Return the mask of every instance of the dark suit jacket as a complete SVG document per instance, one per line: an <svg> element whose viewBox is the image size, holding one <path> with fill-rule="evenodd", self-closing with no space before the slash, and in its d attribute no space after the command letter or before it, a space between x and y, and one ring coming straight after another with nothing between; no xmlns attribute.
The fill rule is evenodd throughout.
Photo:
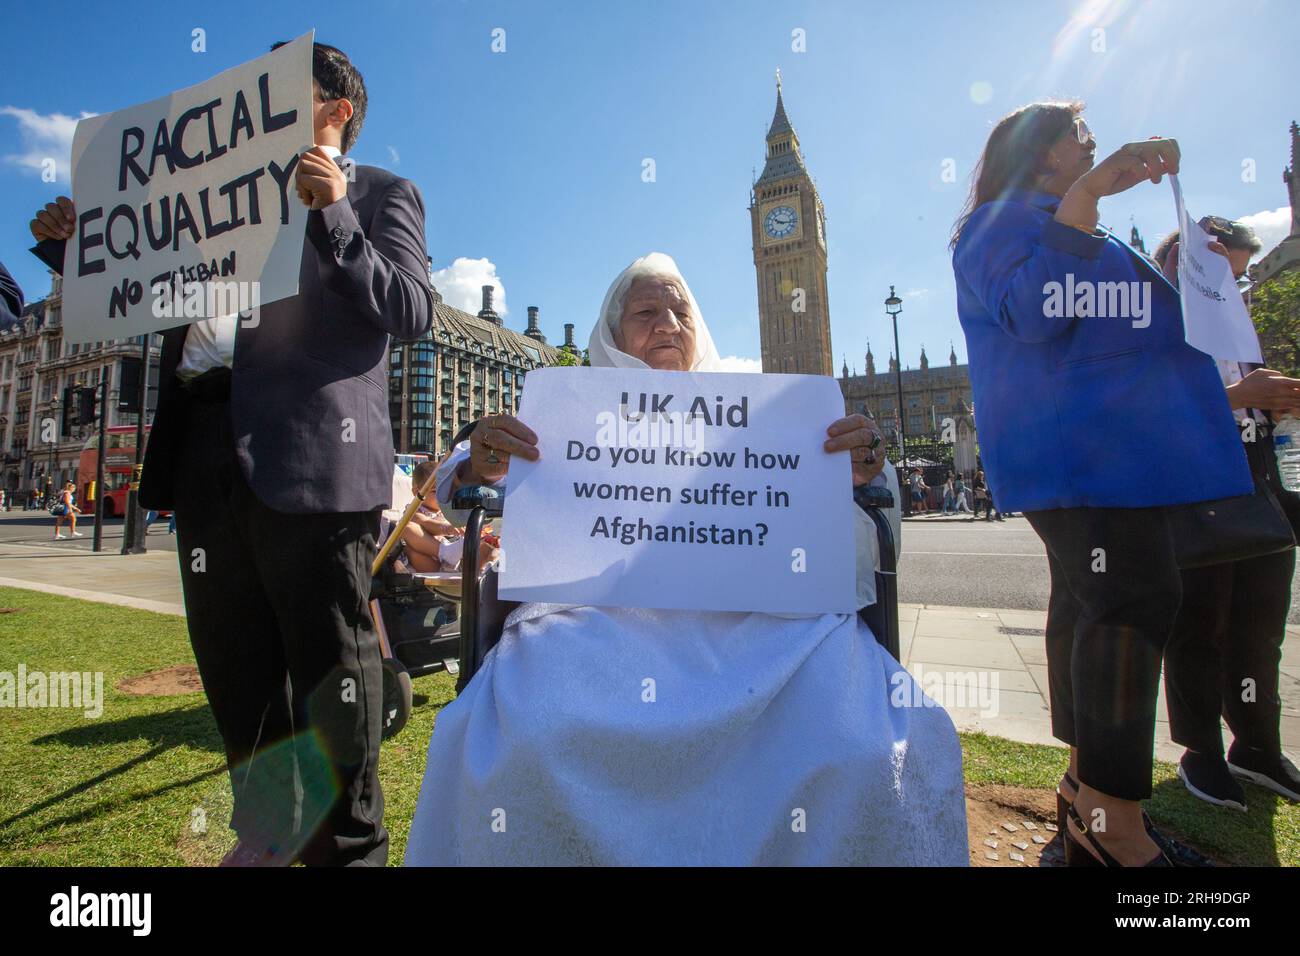
<svg viewBox="0 0 1300 956"><path fill-rule="evenodd" d="M390 505L394 461L388 405L388 357L391 337L408 341L424 335L432 325L433 303L427 272L423 200L415 185L380 168L357 165L346 198L309 215L297 296L262 306L256 328L240 321L235 340L230 407L237 459L251 488L267 506L285 513L330 513L374 510ZM158 405L144 460L140 504L153 510L174 508L174 478L188 396L175 376L188 326L163 331ZM64 243L44 242L33 251L54 268L62 270Z"/></svg>
<svg viewBox="0 0 1300 956"><path fill-rule="evenodd" d="M0 262L0 331L4 331L17 323L24 307L24 301L22 291L5 267Z"/></svg>

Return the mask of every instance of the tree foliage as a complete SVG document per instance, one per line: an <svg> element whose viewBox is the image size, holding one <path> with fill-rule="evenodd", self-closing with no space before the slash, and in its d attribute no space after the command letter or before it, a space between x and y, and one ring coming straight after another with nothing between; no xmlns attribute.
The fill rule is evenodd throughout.
<svg viewBox="0 0 1300 956"><path fill-rule="evenodd" d="M1271 279L1252 291L1251 317L1258 333L1266 367L1291 377L1300 377L1300 270L1290 270Z"/></svg>

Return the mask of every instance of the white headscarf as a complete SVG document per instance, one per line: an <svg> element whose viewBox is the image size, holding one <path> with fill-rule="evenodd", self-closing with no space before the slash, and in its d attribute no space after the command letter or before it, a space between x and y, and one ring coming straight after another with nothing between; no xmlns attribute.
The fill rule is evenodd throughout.
<svg viewBox="0 0 1300 956"><path fill-rule="evenodd" d="M614 333L620 323L626 295L636 279L650 277L671 279L679 284L690 306L695 322L695 354L689 371L720 371L720 358L693 294L673 259L664 253L652 252L629 265L613 282L605 295L600 315L589 339L588 353L592 367L650 368L647 363L618 349L615 343Z"/></svg>

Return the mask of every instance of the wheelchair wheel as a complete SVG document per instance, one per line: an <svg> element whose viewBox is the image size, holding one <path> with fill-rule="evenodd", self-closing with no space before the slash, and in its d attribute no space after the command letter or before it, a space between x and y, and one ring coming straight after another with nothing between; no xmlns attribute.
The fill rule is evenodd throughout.
<svg viewBox="0 0 1300 956"><path fill-rule="evenodd" d="M382 713L381 738L387 739L396 735L403 729L409 718L413 706L411 678L403 664L395 659L387 658L382 661L383 672L382 695Z"/></svg>

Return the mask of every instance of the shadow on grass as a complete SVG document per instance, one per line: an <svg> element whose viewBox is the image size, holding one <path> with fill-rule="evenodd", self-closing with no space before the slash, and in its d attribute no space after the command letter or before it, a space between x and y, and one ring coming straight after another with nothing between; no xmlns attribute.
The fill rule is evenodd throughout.
<svg viewBox="0 0 1300 956"><path fill-rule="evenodd" d="M68 747L89 748L146 740L154 744L149 750L0 820L2 829L113 780L134 769L145 766L182 745L223 755L224 750L208 707L204 705L78 726L34 739L32 745L57 743ZM129 800L148 799L225 772L224 761L221 766L182 781L167 782L151 790L134 793L120 799ZM36 829L43 830L83 821L118 804L121 800L114 801L46 823Z"/></svg>
<svg viewBox="0 0 1300 956"><path fill-rule="evenodd" d="M1246 783L1248 812L1244 813L1211 805L1191 795L1179 779L1159 781L1153 788L1152 796L1146 805L1151 816L1162 829L1210 854L1216 861L1237 866L1281 866L1276 837L1279 812L1286 801L1267 790Z"/></svg>

